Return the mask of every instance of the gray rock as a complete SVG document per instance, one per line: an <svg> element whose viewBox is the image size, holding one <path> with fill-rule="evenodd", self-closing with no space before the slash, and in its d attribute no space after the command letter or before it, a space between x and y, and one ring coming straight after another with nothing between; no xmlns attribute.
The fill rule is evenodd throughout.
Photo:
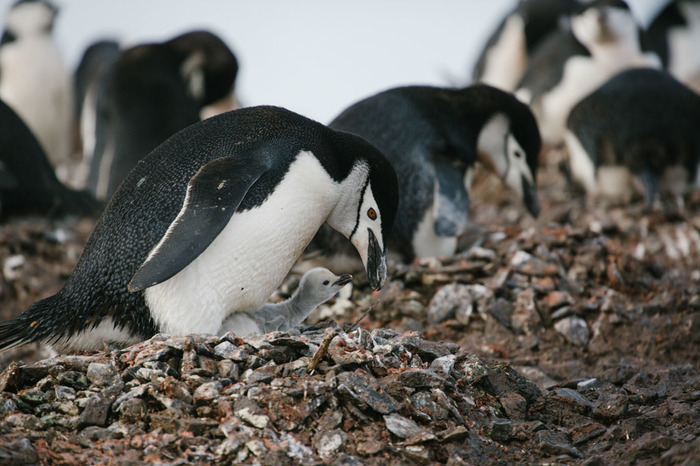
<svg viewBox="0 0 700 466"><path fill-rule="evenodd" d="M554 326L555 330L565 337L568 342L573 345L584 348L588 345L590 334L588 326L585 320L577 317L568 317L555 323Z"/></svg>
<svg viewBox="0 0 700 466"><path fill-rule="evenodd" d="M398 437L405 439L409 439L420 435L424 437L430 437L434 439L435 436L421 427L413 421L395 413L391 413L383 416L387 428L390 432Z"/></svg>
<svg viewBox="0 0 700 466"><path fill-rule="evenodd" d="M104 363L98 363L94 362L89 364L86 375L88 380L99 387L111 386L120 381L120 378L114 362Z"/></svg>
<svg viewBox="0 0 700 466"><path fill-rule="evenodd" d="M430 302L428 313L428 318L431 323L435 324L443 322L448 319L455 318L459 313L460 319L460 323L467 324L473 311L473 303L474 299L470 291L469 286L458 284L448 284L439 289Z"/></svg>
<svg viewBox="0 0 700 466"><path fill-rule="evenodd" d="M24 438L10 442L1 444L0 445L0 464L13 465L33 465L41 463L38 453L34 449L29 439Z"/></svg>
<svg viewBox="0 0 700 466"><path fill-rule="evenodd" d="M531 335L542 325L542 321L536 307L534 291L531 289L527 289L517 294L514 308L510 320L511 328L517 333L527 335Z"/></svg>
<svg viewBox="0 0 700 466"><path fill-rule="evenodd" d="M590 410L594 408L594 404L589 400L576 391L572 389L568 388L556 388L554 391L555 394L561 397L567 398L587 410Z"/></svg>
<svg viewBox="0 0 700 466"><path fill-rule="evenodd" d="M193 395L193 400L196 406L207 405L213 401L218 398L223 387L221 383L217 381L212 382L208 382L201 385L196 389Z"/></svg>
<svg viewBox="0 0 700 466"><path fill-rule="evenodd" d="M567 455L576 458L583 458L584 456L581 451L574 447L570 442L566 434L548 430L541 430L536 433L535 439L539 448L544 454L551 455Z"/></svg>
<svg viewBox="0 0 700 466"><path fill-rule="evenodd" d="M527 418L527 401L523 396L516 392L509 392L499 396L499 400L507 416L511 419L519 421L525 421Z"/></svg>
<svg viewBox="0 0 700 466"><path fill-rule="evenodd" d="M602 394L594 404L593 414L596 418L608 423L620 419L627 410L628 404L628 397L621 394Z"/></svg>
<svg viewBox="0 0 700 466"><path fill-rule="evenodd" d="M411 403L418 413L424 414L428 418L424 420L428 422L448 419L450 415L450 411L441 406L435 401L432 392L420 391L411 395L410 399Z"/></svg>
<svg viewBox="0 0 700 466"><path fill-rule="evenodd" d="M145 401L139 398L130 398L119 405L118 411L121 419L125 422L132 423L143 420L146 418L148 411L148 407Z"/></svg>
<svg viewBox="0 0 700 466"><path fill-rule="evenodd" d="M398 409L398 403L388 394L379 392L379 386L376 380L368 373L362 370L358 370L354 372L344 372L338 375L338 393L355 403L362 409L369 408L381 414L388 414Z"/></svg>
<svg viewBox="0 0 700 466"><path fill-rule="evenodd" d="M430 370L420 369L415 370L407 370L399 374L397 378L398 382L407 387L416 388L440 388L445 385L446 381L443 377Z"/></svg>
<svg viewBox="0 0 700 466"><path fill-rule="evenodd" d="M234 403L234 414L249 424L257 428L262 429L268 426L270 419L263 411L255 401L246 397L241 397Z"/></svg>
<svg viewBox="0 0 700 466"><path fill-rule="evenodd" d="M347 436L343 431L339 429L328 431L320 431L316 438L314 440L314 444L320 457L327 460L335 456L340 450Z"/></svg>
<svg viewBox="0 0 700 466"><path fill-rule="evenodd" d="M119 383L101 391L89 398L86 405L81 414L78 423L79 428L86 426L94 425L103 427L107 425L107 419L112 405L123 388L123 383Z"/></svg>

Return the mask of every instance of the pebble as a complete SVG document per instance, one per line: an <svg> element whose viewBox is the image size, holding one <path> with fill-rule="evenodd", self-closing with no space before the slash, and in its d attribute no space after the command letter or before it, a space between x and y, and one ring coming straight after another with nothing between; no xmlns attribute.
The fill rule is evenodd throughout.
<svg viewBox="0 0 700 466"><path fill-rule="evenodd" d="M568 317L554 323L555 330L565 337L568 342L573 345L584 348L588 345L590 332L586 321L577 317Z"/></svg>
<svg viewBox="0 0 700 466"><path fill-rule="evenodd" d="M383 416L387 429L396 436L405 439L415 437L422 434L430 434L413 421L395 413L391 413Z"/></svg>
<svg viewBox="0 0 700 466"><path fill-rule="evenodd" d="M449 284L440 288L430 301L428 312L428 318L430 322L436 324L455 317L459 315L459 322L464 325L468 324L471 315L473 311L473 298L468 285L454 284Z"/></svg>

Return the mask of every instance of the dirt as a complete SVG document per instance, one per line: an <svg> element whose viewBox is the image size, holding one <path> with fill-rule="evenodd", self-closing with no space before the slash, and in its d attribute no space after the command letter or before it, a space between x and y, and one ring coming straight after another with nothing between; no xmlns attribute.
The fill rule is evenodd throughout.
<svg viewBox="0 0 700 466"><path fill-rule="evenodd" d="M160 462L171 464L227 463L476 464L503 462L579 464L697 464L700 459L700 297L700 195L690 194L682 207L668 203L650 209L640 203L620 207L574 195L567 187L552 156L538 175L543 213L535 220L495 180L481 175L472 203L472 226L462 240L466 251L452 260L430 259L391 267L391 280L378 296L372 296L361 274L355 277L351 300L336 299L316 311L300 331L242 340L236 337L158 338L125 350L110 349L75 360L58 357L42 363L34 362L53 355L49 349L32 345L2 353L0 413L0 461L4 464L60 463L129 464ZM72 271L95 219L54 222L32 219L0 226L0 313L3 319L19 313L34 301L57 291ZM299 277L290 277L279 293L283 298L293 289ZM113 368L106 381L94 372L103 367ZM326 350L319 352L328 328L333 330ZM316 370L308 369L316 353Z"/></svg>

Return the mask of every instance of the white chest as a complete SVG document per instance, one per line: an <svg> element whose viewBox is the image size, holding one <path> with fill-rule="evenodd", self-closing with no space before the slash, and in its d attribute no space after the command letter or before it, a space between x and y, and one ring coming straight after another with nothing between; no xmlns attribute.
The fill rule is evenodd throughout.
<svg viewBox="0 0 700 466"><path fill-rule="evenodd" d="M685 14L686 19L689 23L687 27L679 28L672 28L669 32L669 48L671 52L669 66L669 71L682 81L686 82L700 71L700 49L697 44L700 44L700 3L688 2L679 3Z"/></svg>
<svg viewBox="0 0 700 466"><path fill-rule="evenodd" d="M524 32L524 20L518 15L511 15L506 21L498 40L487 53L484 73L480 80L485 83L510 92L515 88L527 65L527 53Z"/></svg>
<svg viewBox="0 0 700 466"><path fill-rule="evenodd" d="M154 318L164 332L174 334L217 333L225 317L236 312L258 310L280 284L320 226L324 223L337 202L338 186L328 175L314 156L309 153L301 153L290 167L285 177L263 204L246 212L234 214L225 228L201 255L185 268L167 281L149 288L145 292L146 301Z"/></svg>
<svg viewBox="0 0 700 466"><path fill-rule="evenodd" d="M0 97L17 112L37 137L54 165L65 160L70 151L70 126L72 122L72 85L57 48L48 38L32 38L5 45L0 50L0 69L2 69L2 79L0 83Z"/></svg>
<svg viewBox="0 0 700 466"><path fill-rule="evenodd" d="M434 209L428 209L424 214L412 239L412 244L415 255L419 258L430 257L454 257L457 247L457 237L449 237L439 236L435 233L434 224L436 217Z"/></svg>

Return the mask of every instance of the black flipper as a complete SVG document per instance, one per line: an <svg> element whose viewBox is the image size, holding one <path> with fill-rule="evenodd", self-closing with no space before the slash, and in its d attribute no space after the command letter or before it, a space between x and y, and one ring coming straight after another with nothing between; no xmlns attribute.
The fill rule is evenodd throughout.
<svg viewBox="0 0 700 466"><path fill-rule="evenodd" d="M257 161L245 158L222 157L204 165L190 181L182 209L161 240L135 274L128 286L129 291L138 291L160 283L170 278L186 267L203 252L224 228L250 188L269 167L264 159Z"/></svg>
<svg viewBox="0 0 700 466"><path fill-rule="evenodd" d="M434 157L434 164L436 179L433 208L435 212L434 230L438 236L451 237L459 235L466 227L468 219L469 199L464 183L464 177L463 170L453 164L449 159L441 157Z"/></svg>

